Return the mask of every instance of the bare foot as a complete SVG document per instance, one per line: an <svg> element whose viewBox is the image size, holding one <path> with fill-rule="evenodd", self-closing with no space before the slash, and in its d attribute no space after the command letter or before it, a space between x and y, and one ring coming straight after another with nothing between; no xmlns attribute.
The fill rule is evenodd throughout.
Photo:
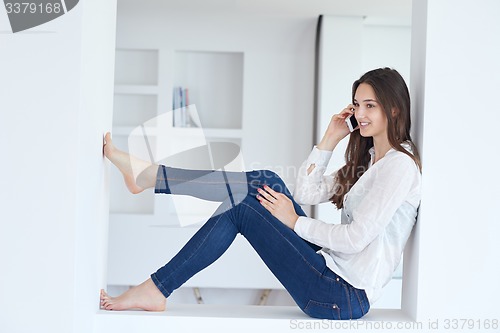
<svg viewBox="0 0 500 333"><path fill-rule="evenodd" d="M103 149L106 157L120 170L123 175L126 185L128 189L131 193L136 194L141 192L145 189L142 187L137 185L134 175L134 172L132 162L135 168L143 168L135 173L137 174L142 171L146 168L151 165L146 162L135 159L132 158L129 154L118 149L114 146L111 138L111 134L108 132L105 136L105 141Z"/></svg>
<svg viewBox="0 0 500 333"><path fill-rule="evenodd" d="M100 297L101 308L107 310L121 310L140 309L148 311L164 311L166 307L166 299L150 278L138 286L134 287L117 297L111 297L103 290L101 290Z"/></svg>

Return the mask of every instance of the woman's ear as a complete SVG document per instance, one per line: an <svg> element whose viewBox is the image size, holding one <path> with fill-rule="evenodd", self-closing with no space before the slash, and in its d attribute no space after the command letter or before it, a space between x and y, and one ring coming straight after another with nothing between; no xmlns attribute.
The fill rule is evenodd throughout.
<svg viewBox="0 0 500 333"><path fill-rule="evenodd" d="M398 114L399 116L399 111L398 109L394 107L391 112L393 118L395 118Z"/></svg>

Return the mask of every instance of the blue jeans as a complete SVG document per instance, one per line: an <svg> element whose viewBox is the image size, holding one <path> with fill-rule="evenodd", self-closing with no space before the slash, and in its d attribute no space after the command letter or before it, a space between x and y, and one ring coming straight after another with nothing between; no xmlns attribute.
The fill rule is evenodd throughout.
<svg viewBox="0 0 500 333"><path fill-rule="evenodd" d="M189 170L159 166L155 193L176 194L189 195L207 200L222 202L214 214L197 232L170 262L151 275L152 280L166 298L191 277L218 259L229 247L238 233L242 234L256 251L268 267L290 294L301 310L311 317L325 319L358 319L367 313L370 307L365 291L352 286L328 268L322 255L316 252L321 248L299 237L293 230L286 226L265 209L256 198L258 188L265 184L277 191L286 194L292 201L298 215L305 216L303 210L293 199L282 179L272 171L262 170L247 172L229 172L205 170Z"/></svg>

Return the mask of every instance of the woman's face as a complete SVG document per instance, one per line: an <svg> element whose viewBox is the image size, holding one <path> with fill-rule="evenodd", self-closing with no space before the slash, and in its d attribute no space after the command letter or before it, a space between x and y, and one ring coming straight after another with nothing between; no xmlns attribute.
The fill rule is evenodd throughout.
<svg viewBox="0 0 500 333"><path fill-rule="evenodd" d="M355 116L359 124L360 129L360 134L364 137L373 137L375 138L382 135L387 136L387 126L388 122L385 113L377 100L374 90L369 84L361 83L356 90L354 98Z"/></svg>

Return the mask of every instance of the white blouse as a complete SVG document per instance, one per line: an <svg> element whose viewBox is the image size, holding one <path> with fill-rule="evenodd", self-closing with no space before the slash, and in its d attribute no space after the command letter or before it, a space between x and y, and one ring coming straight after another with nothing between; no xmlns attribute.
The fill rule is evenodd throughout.
<svg viewBox="0 0 500 333"><path fill-rule="evenodd" d="M328 223L307 217L299 217L293 230L302 238L323 247L319 252L323 255L329 268L356 288L364 289L371 305L379 298L383 287L389 282L401 259L405 244L415 223L421 196L421 174L418 167L410 157L393 149L389 150L384 157L372 165L374 153L373 147L370 151L371 161L368 169L344 197L344 207L341 213L341 224ZM335 173L328 175L324 174L332 153L314 147L307 160L301 165L293 195L295 200L300 204L313 205L328 201L334 193L334 181ZM312 163L316 166L308 176L307 171ZM410 152L409 145L402 145Z"/></svg>

